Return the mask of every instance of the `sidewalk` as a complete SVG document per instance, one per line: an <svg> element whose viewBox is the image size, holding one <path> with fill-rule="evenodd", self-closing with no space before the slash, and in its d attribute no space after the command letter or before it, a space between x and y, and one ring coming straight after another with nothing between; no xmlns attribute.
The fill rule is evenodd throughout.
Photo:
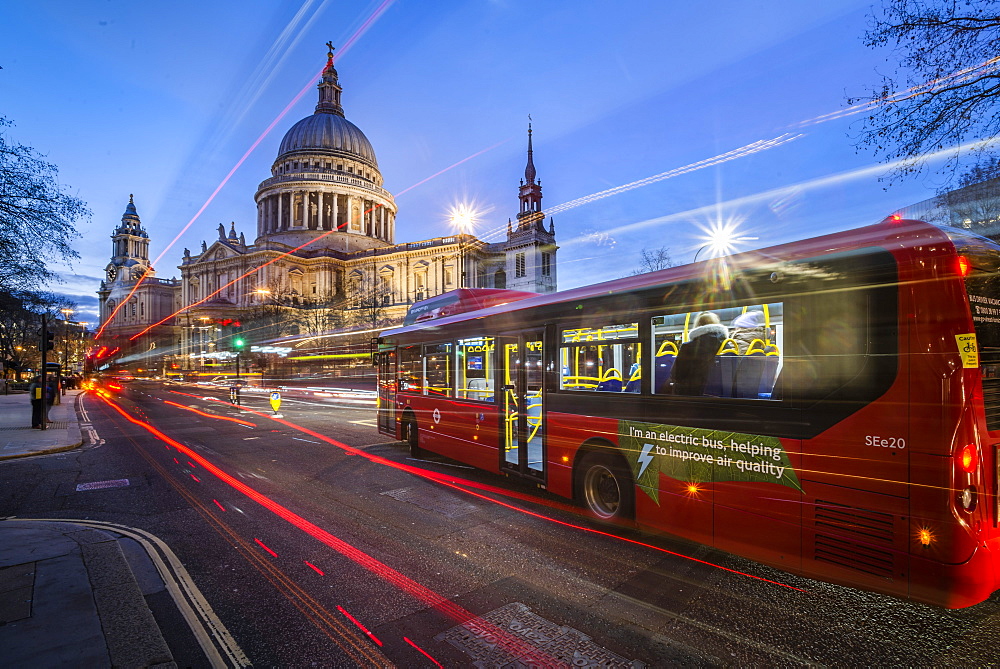
<svg viewBox="0 0 1000 669"><path fill-rule="evenodd" d="M49 412L50 422L45 430L31 429L31 404L28 393L23 392L6 395L0 394L0 460L71 450L80 446L83 441L75 407L78 396L84 391L76 390L68 390L61 398L61 404L52 406Z"/></svg>
<svg viewBox="0 0 1000 669"><path fill-rule="evenodd" d="M68 522L0 520L0 646L3 650L3 665L10 667L177 667L144 596L158 587L149 581L157 573L148 555L126 544L126 540L107 532ZM134 572L140 573L144 584L141 588ZM160 580L158 590L165 588Z"/></svg>
<svg viewBox="0 0 1000 669"><path fill-rule="evenodd" d="M94 523L53 520L23 520L10 518L0 519L0 646L5 667L177 667L146 598L159 596L166 588L148 551L122 533L86 526ZM80 390L67 391L60 405L51 407L48 430L30 428L30 403L27 393L0 395L0 460L71 450L80 446L83 441L75 407ZM0 482L4 473L5 462L0 461Z"/></svg>

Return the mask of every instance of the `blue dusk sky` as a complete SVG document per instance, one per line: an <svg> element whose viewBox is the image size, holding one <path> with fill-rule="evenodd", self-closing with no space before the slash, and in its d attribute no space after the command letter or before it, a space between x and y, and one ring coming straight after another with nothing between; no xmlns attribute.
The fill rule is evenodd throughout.
<svg viewBox="0 0 1000 669"><path fill-rule="evenodd" d="M766 246L876 222L900 207L928 198L942 183L931 174L885 188L885 169L871 153L853 146L862 114L847 115L846 96L864 93L893 69L887 52L875 52L862 44L871 0L815 2L784 0L695 3L567 0L331 1L150 2L7 2L0 14L0 114L15 122L7 137L35 148L58 166L61 183L88 203L94 217L80 229L80 260L61 269L67 283L51 287L76 299L86 320L111 252L110 238L132 193L156 259L216 192L214 198L155 266L159 277L177 276L182 253L216 238L219 223L255 238L255 189L269 174L283 133L313 110L328 39L335 44L346 117L362 129L374 146L386 188L398 196L397 243L449 235L449 208L467 202L481 212L477 233L494 241L518 211L517 188L525 169L528 114L533 120L535 165L543 186L543 207L556 221L559 289L625 276L640 266L641 250L667 246L675 262L688 262L705 243L705 229L718 220L739 220L745 248Z"/></svg>

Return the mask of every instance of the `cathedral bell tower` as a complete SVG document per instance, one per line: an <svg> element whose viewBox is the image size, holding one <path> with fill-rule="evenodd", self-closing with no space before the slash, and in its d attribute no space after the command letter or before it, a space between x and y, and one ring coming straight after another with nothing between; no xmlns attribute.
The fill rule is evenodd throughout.
<svg viewBox="0 0 1000 669"><path fill-rule="evenodd" d="M149 238L140 220L131 193L130 200L122 217L121 222L112 235L113 246L111 260L106 269L107 283L137 281L151 268L148 255L149 243Z"/></svg>
<svg viewBox="0 0 1000 669"><path fill-rule="evenodd" d="M532 129L529 121L528 132L527 159L524 175L519 188L520 210L516 217L516 227L508 221L508 231L505 245L506 265L503 272L505 287L511 289L547 293L556 291L556 250L554 224L550 217L548 230L545 226L545 216L542 210L542 187L533 162Z"/></svg>

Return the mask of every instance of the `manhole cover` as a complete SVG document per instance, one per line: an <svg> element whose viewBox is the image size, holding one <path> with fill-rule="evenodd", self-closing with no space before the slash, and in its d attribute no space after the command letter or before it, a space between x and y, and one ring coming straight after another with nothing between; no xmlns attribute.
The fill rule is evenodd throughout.
<svg viewBox="0 0 1000 669"><path fill-rule="evenodd" d="M469 655L475 666L481 669L493 668L514 669L543 666L548 667L643 668L645 664L637 660L630 660L595 644L590 637L573 628L558 625L535 614L525 604L514 602L435 636L435 640L447 642Z"/></svg>
<svg viewBox="0 0 1000 669"><path fill-rule="evenodd" d="M426 510L438 512L450 518L455 518L476 511L478 507L463 500L449 492L434 488L424 488L416 489L408 487L380 493L398 500L408 502Z"/></svg>

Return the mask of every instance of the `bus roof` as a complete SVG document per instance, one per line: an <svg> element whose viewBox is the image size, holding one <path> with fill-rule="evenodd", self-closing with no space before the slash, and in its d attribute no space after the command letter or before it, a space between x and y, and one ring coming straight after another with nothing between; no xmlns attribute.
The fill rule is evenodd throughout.
<svg viewBox="0 0 1000 669"><path fill-rule="evenodd" d="M950 239L947 227L891 216L876 224L775 246L646 273L546 294L522 293L515 306L501 306L512 300L474 310L444 314L432 324L440 326L508 311L516 311L537 306L558 304L681 281L703 275L706 269L718 265L722 259L731 268L749 268L871 247L901 248L926 243L936 238L947 243ZM420 330L428 324L420 321L384 331L379 336L393 335Z"/></svg>
<svg viewBox="0 0 1000 669"><path fill-rule="evenodd" d="M403 323L404 327L430 320L477 310L488 307L497 306L511 302L537 296L537 293L502 289L476 288L460 288L414 303L408 310Z"/></svg>

